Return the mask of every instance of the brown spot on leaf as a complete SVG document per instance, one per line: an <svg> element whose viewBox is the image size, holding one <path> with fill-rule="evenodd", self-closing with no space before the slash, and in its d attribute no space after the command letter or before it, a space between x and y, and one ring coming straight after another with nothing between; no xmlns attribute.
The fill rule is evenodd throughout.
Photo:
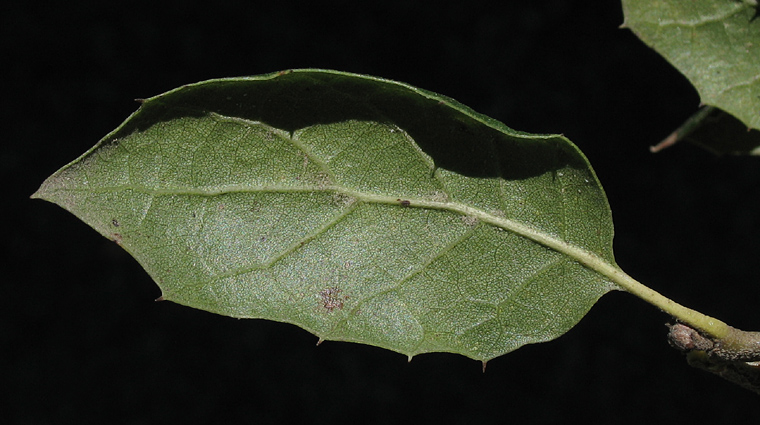
<svg viewBox="0 0 760 425"><path fill-rule="evenodd" d="M348 299L348 296L342 294L342 290L335 287L330 287L332 288L327 288L320 291L319 295L322 302L323 308L329 312L332 312L336 309L340 310L343 308L345 299Z"/></svg>

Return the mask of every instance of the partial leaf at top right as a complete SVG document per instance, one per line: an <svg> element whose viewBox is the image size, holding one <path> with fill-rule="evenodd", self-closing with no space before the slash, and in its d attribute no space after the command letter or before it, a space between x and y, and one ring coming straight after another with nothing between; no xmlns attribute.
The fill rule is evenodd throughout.
<svg viewBox="0 0 760 425"><path fill-rule="evenodd" d="M716 107L733 115L750 129L760 130L760 21L757 2L753 0L622 0L624 15L624 27L634 32L642 41L660 54L686 76L698 91L702 103Z"/></svg>

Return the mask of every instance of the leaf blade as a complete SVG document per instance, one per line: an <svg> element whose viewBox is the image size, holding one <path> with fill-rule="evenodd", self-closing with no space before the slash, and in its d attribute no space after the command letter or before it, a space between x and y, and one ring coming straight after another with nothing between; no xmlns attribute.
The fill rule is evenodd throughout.
<svg viewBox="0 0 760 425"><path fill-rule="evenodd" d="M703 104L712 105L737 117L749 128L760 130L760 23L757 19L757 5L739 1L699 0L635 1L623 0L624 20L623 27L631 29L643 42L653 48L688 78L698 91Z"/></svg>
<svg viewBox="0 0 760 425"><path fill-rule="evenodd" d="M412 355L432 351L450 351L484 361L529 343L553 339L573 326L604 293L616 288L609 279L588 267L588 257L613 265L611 216L604 192L583 154L564 137L518 133L445 97L387 80L321 70L300 71L240 79L214 80L174 90L146 101L138 112L86 154L50 177L35 196L56 202L129 251L158 283L165 299L233 317L257 317L297 324L324 339L363 342ZM291 109L292 117L280 117L282 109Z"/></svg>

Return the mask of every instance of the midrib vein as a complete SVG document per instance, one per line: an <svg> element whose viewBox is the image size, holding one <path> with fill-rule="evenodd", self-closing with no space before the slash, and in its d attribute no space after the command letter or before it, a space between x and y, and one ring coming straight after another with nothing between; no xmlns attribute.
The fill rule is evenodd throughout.
<svg viewBox="0 0 760 425"><path fill-rule="evenodd" d="M400 195L382 195L364 192L338 185L314 185L292 186L264 185L255 187L240 185L234 185L217 188L182 188L162 189L142 187L130 185L108 187L71 189L63 189L96 193L102 193L118 191L132 191L157 196L200 196L209 197L235 193L337 193L354 198L363 203L397 205L401 208L416 208L441 210L475 218L484 223L517 234L565 255L616 283L622 288L635 293L635 288L630 288L620 274L627 276L616 265L612 264L590 251L562 240L557 236L534 228L528 225L455 201L437 201Z"/></svg>

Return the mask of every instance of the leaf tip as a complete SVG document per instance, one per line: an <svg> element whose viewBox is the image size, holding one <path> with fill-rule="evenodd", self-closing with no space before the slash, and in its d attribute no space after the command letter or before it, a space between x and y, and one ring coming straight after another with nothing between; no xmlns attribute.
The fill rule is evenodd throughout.
<svg viewBox="0 0 760 425"><path fill-rule="evenodd" d="M482 373L485 373L486 371L487 363L488 362L484 360L483 362L482 360Z"/></svg>
<svg viewBox="0 0 760 425"><path fill-rule="evenodd" d="M36 199L49 200L48 197L50 191L48 190L49 186L48 182L49 178L48 179L44 181L40 187L32 194L31 194L29 199Z"/></svg>
<svg viewBox="0 0 760 425"><path fill-rule="evenodd" d="M161 296L160 296L153 301L157 302L164 301L166 300L162 294Z"/></svg>
<svg viewBox="0 0 760 425"><path fill-rule="evenodd" d="M411 363L412 360L414 356L412 355L408 355L407 361L409 362L407 363Z"/></svg>
<svg viewBox="0 0 760 425"><path fill-rule="evenodd" d="M316 346L320 346L324 341L324 339L320 337L319 337L317 342L316 345Z"/></svg>

